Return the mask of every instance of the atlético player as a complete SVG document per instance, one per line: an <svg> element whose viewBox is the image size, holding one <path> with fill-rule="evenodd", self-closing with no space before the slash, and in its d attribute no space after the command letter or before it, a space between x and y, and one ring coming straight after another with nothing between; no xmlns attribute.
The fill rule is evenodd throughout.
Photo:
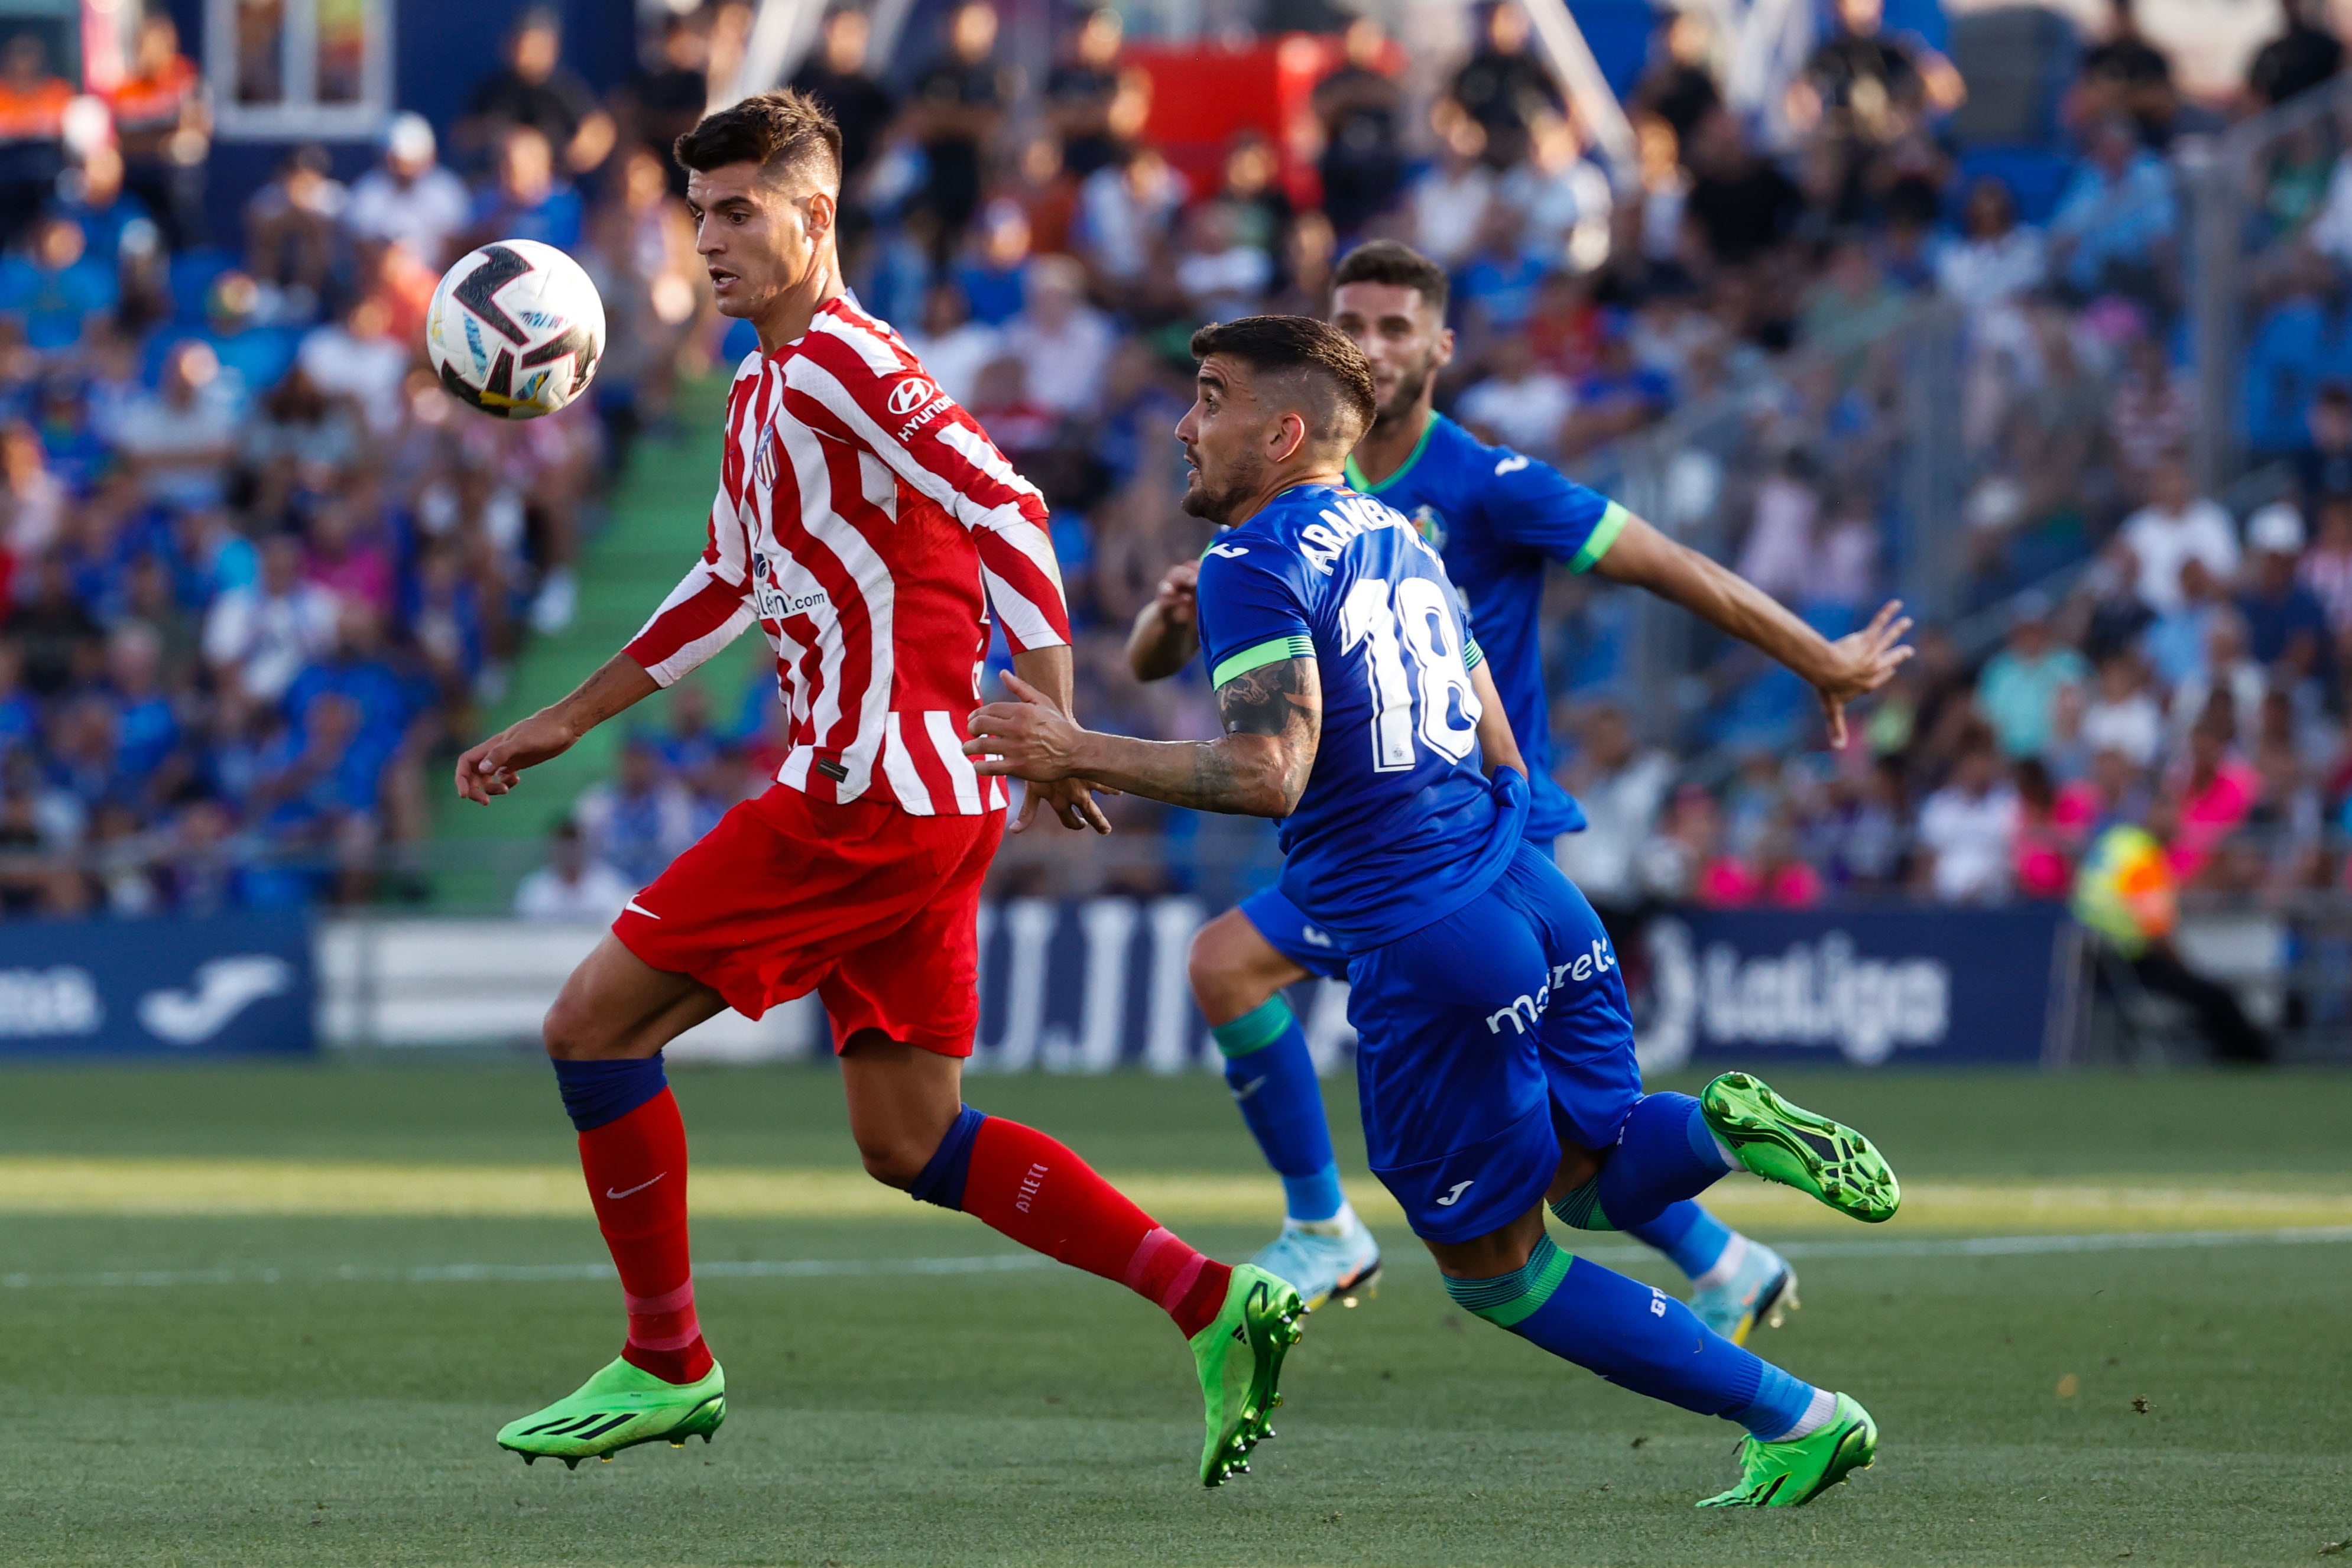
<svg viewBox="0 0 2352 1568"><path fill-rule="evenodd" d="M635 638L573 694L465 753L456 769L458 792L485 804L592 728L688 673L757 621L774 650L792 745L772 789L734 809L634 900L564 986L543 1028L599 1222L621 1279L629 1325L623 1354L572 1395L501 1429L502 1447L572 1464L643 1442L710 1437L725 1416L724 1378L698 1326L688 1249L686 1141L660 1052L676 1035L730 1006L751 1017L814 989L828 1013L854 1135L869 1175L921 1200L968 1212L1027 1247L1126 1285L1166 1310L1191 1343L1208 1408L1201 1479L1217 1486L1262 1437L1301 1308L1296 1291L1263 1270L1219 1265L1171 1234L1056 1140L961 1103L959 1079L976 1026L976 908L983 875L1006 825L1003 781L978 773L961 749L996 611L1024 686L1069 710L1073 678L1067 618L1042 500L885 324L859 310L842 285L835 246L841 137L813 99L781 90L709 114L675 145L719 310L754 323L761 346L740 368L730 398L722 475L702 555ZM1108 830L1082 784L1027 790L1017 831L1044 803L1070 829Z"/></svg>

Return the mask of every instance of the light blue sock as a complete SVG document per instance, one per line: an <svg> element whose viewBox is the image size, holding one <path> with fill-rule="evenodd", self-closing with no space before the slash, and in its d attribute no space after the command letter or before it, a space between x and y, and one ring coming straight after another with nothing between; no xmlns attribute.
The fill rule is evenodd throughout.
<svg viewBox="0 0 2352 1568"><path fill-rule="evenodd" d="M1714 1268L1723 1256L1736 1232L1695 1201L1685 1199L1670 1204L1653 1220L1623 1227L1623 1231L1666 1255L1686 1276L1695 1281Z"/></svg>
<svg viewBox="0 0 2352 1568"><path fill-rule="evenodd" d="M1625 1388L1696 1412L1731 1418L1765 1440L1778 1439L1796 1428L1813 1407L1818 1390L1708 1330L1683 1303L1655 1289L1561 1251L1547 1238L1540 1239L1526 1265L1512 1274L1487 1280L1446 1279L1447 1292L1465 1309Z"/></svg>
<svg viewBox="0 0 2352 1568"><path fill-rule="evenodd" d="M1337 1217L1345 1202L1318 1084L1302 1028L1285 998L1277 994L1252 1011L1211 1030L1225 1060L1225 1076L1241 1113L1285 1188L1287 1218L1311 1222Z"/></svg>

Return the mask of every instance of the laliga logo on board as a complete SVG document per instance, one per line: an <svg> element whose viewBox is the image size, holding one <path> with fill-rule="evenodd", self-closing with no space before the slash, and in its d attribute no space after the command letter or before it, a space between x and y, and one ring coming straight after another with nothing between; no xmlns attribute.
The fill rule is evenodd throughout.
<svg viewBox="0 0 2352 1568"><path fill-rule="evenodd" d="M1860 956L1847 933L1832 929L1814 943L1792 942L1782 953L1744 957L1728 943L1711 943L1702 956L1694 953L1688 928L1677 920L1659 920L1648 934L1655 1011L1641 1036L1640 1056L1644 1071L1665 1071L1686 1062L1700 1036L1720 1042L1830 1048L1857 1066L1887 1061L1898 1047L1932 1047L1946 1044L1950 1030L1952 973L1949 965L1934 958Z"/></svg>
<svg viewBox="0 0 2352 1568"><path fill-rule="evenodd" d="M887 400L887 406L891 415L902 417L912 413L935 395L935 388L929 382L919 376L909 376L901 380L892 388Z"/></svg>

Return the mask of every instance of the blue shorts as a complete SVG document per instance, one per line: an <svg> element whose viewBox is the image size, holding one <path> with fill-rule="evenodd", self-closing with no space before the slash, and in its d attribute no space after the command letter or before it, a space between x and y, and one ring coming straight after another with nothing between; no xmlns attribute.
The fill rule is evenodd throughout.
<svg viewBox="0 0 2352 1568"><path fill-rule="evenodd" d="M1283 894L1278 886L1267 886L1244 899L1238 906L1248 920L1276 951L1311 974L1327 978L1345 978L1348 973L1348 958L1328 933L1315 925Z"/></svg>
<svg viewBox="0 0 2352 1568"><path fill-rule="evenodd" d="M1589 902L1540 850L1523 844L1493 886L1456 912L1391 944L1354 956L1348 968L1361 1107L1370 1166L1402 1205L1417 1235L1440 1242L1466 1240L1498 1229L1539 1203L1555 1176L1564 1138L1597 1151L1613 1146L1642 1091L1629 1008L1613 949Z"/></svg>

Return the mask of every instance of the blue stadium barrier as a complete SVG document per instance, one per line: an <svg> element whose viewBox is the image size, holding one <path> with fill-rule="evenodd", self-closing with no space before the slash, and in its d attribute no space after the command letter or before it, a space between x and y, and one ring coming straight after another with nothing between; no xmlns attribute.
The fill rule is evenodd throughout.
<svg viewBox="0 0 2352 1568"><path fill-rule="evenodd" d="M315 1051L313 959L308 920L297 910L182 919L0 922L0 1056L171 1056L292 1055Z"/></svg>

